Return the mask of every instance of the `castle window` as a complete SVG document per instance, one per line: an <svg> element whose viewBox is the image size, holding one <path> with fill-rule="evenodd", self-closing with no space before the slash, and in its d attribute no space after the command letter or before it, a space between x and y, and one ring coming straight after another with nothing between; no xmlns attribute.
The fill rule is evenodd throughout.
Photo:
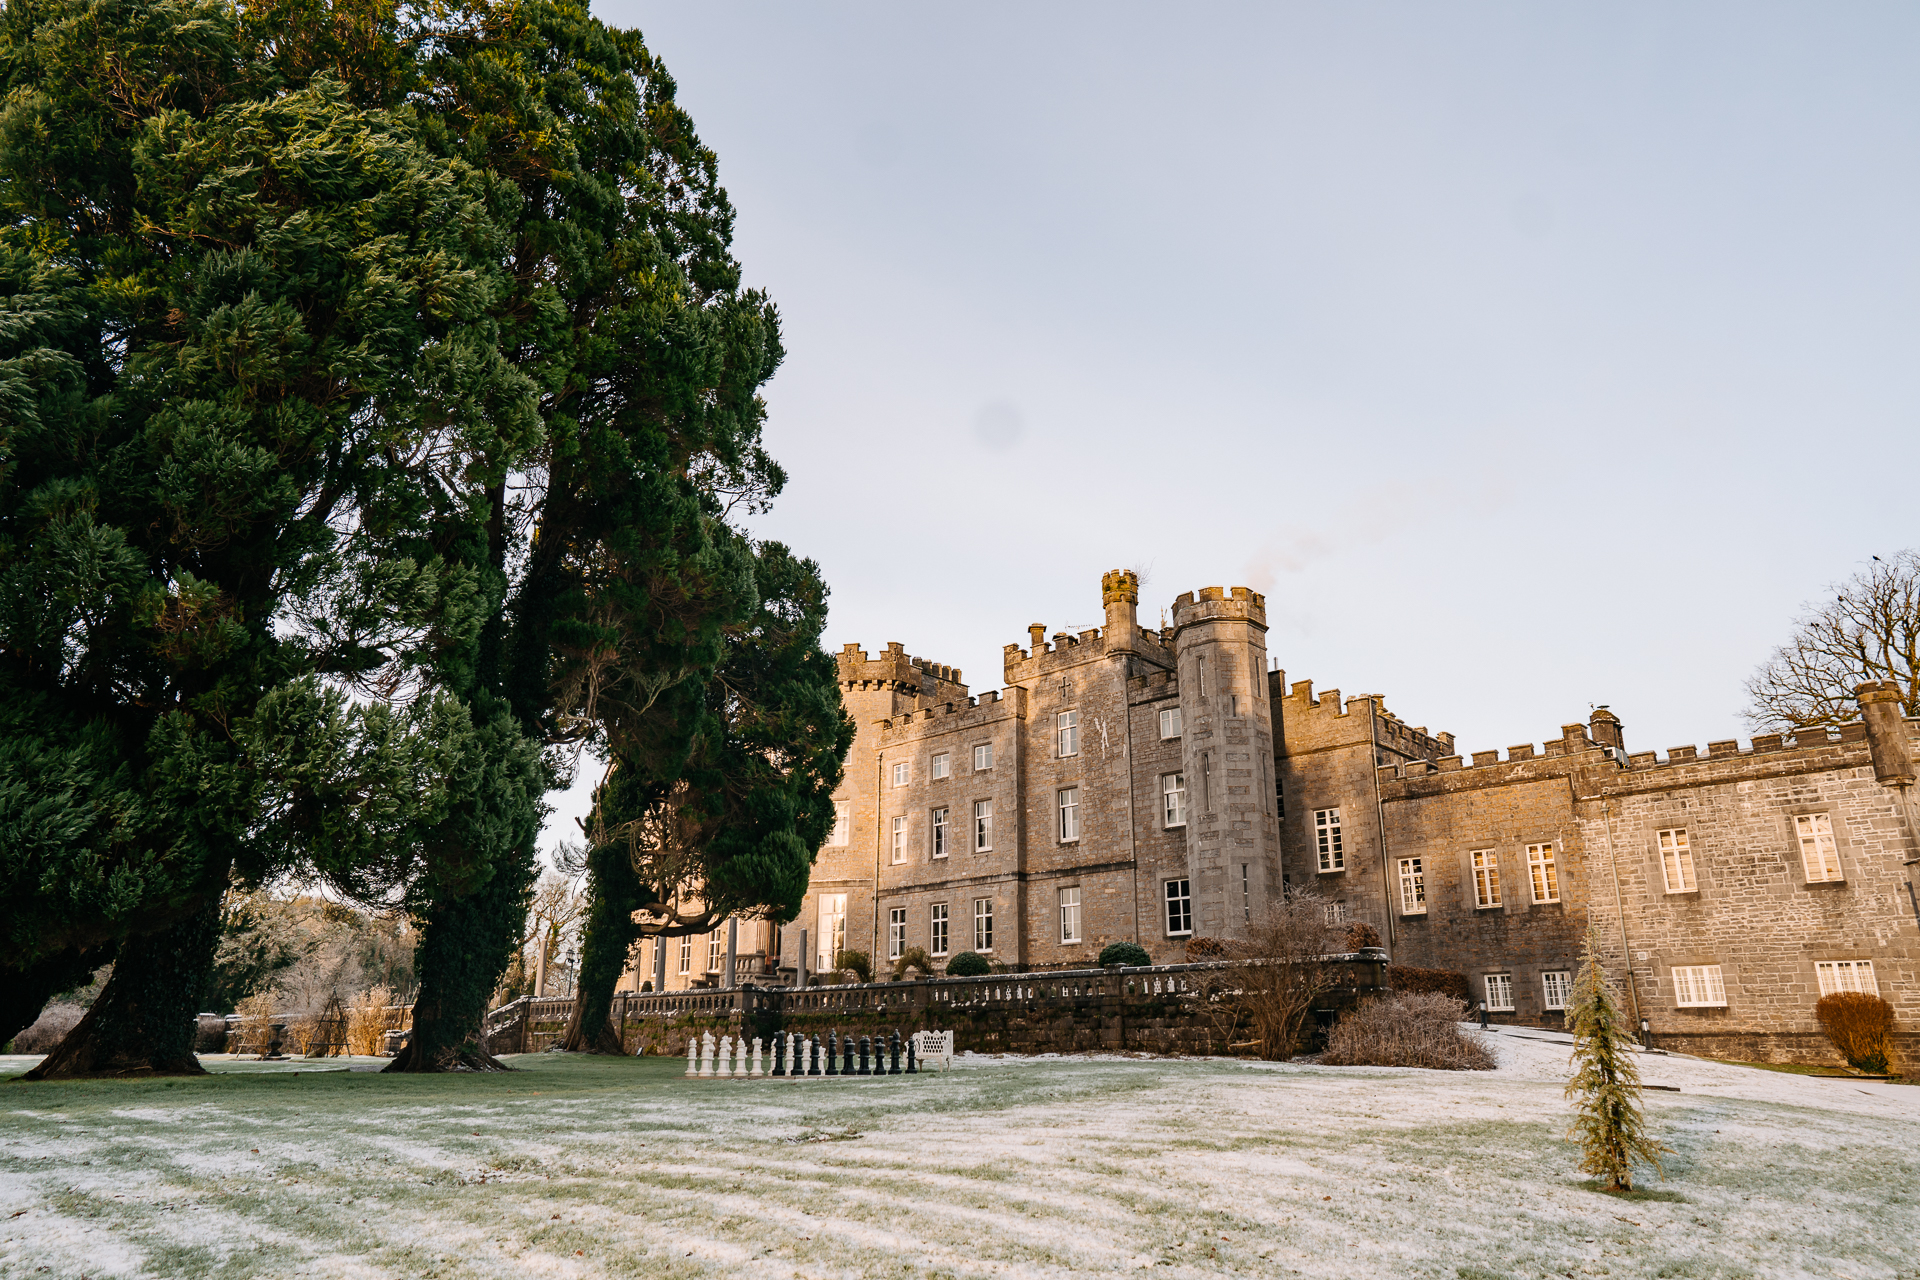
<svg viewBox="0 0 1920 1280"><path fill-rule="evenodd" d="M1079 840L1080 826L1078 817L1079 803L1079 795L1078 788L1067 788L1058 792L1059 830L1059 841L1070 842Z"/></svg>
<svg viewBox="0 0 1920 1280"><path fill-rule="evenodd" d="M1183 772L1161 776L1163 800L1164 824L1167 828L1182 827L1187 824L1187 805L1186 786Z"/></svg>
<svg viewBox="0 0 1920 1280"><path fill-rule="evenodd" d="M932 755L931 760L931 778L936 779L944 779L950 776L950 754L946 752L939 752Z"/></svg>
<svg viewBox="0 0 1920 1280"><path fill-rule="evenodd" d="M894 764L892 768L892 786L899 787L907 785L910 779L910 762L902 761Z"/></svg>
<svg viewBox="0 0 1920 1280"><path fill-rule="evenodd" d="M1661 830L1656 835L1660 852L1666 893L1673 894L1698 891L1695 870L1686 828Z"/></svg>
<svg viewBox="0 0 1920 1280"><path fill-rule="evenodd" d="M936 859L948 857L949 848L949 811L947 807L939 807L931 811L931 856Z"/></svg>
<svg viewBox="0 0 1920 1280"><path fill-rule="evenodd" d="M835 820L829 842L831 846L842 847L847 846L850 841L850 802L842 800L834 800Z"/></svg>
<svg viewBox="0 0 1920 1280"><path fill-rule="evenodd" d="M1821 996L1845 992L1857 992L1875 996L1879 995L1871 961L1865 960L1818 961L1815 966Z"/></svg>
<svg viewBox="0 0 1920 1280"><path fill-rule="evenodd" d="M1284 782L1282 778L1276 775L1274 789L1276 813L1276 818L1285 819Z"/></svg>
<svg viewBox="0 0 1920 1280"><path fill-rule="evenodd" d="M992 769L994 760L992 744L977 744L973 749L973 767L976 772Z"/></svg>
<svg viewBox="0 0 1920 1280"><path fill-rule="evenodd" d="M907 909L902 907L889 909L888 938L888 959L898 960L905 950L906 923Z"/></svg>
<svg viewBox="0 0 1920 1280"><path fill-rule="evenodd" d="M1062 943L1075 943L1081 941L1080 924L1080 889L1076 887L1060 888L1058 894Z"/></svg>
<svg viewBox="0 0 1920 1280"><path fill-rule="evenodd" d="M1807 882L1840 881L1843 877L1829 813L1796 815L1795 821Z"/></svg>
<svg viewBox="0 0 1920 1280"><path fill-rule="evenodd" d="M1180 709L1176 707L1163 709L1159 713L1159 735L1162 740L1181 737L1182 729L1182 714Z"/></svg>
<svg viewBox="0 0 1920 1280"><path fill-rule="evenodd" d="M1246 922L1251 922L1250 875L1250 864L1242 862L1240 866L1242 886L1243 906L1243 914Z"/></svg>
<svg viewBox="0 0 1920 1280"><path fill-rule="evenodd" d="M1398 859L1398 874L1402 915L1426 914L1428 910L1424 884L1423 859L1417 857Z"/></svg>
<svg viewBox="0 0 1920 1280"><path fill-rule="evenodd" d="M1537 904L1560 902L1554 847L1552 843L1529 844L1526 848L1533 901Z"/></svg>
<svg viewBox="0 0 1920 1280"><path fill-rule="evenodd" d="M1496 850L1482 849L1471 852L1471 862L1475 892L1476 909L1496 908L1501 906L1501 894L1500 877Z"/></svg>
<svg viewBox="0 0 1920 1280"><path fill-rule="evenodd" d="M1056 725L1058 741L1058 756L1063 757L1078 755L1077 711L1066 711L1056 715Z"/></svg>
<svg viewBox="0 0 1920 1280"><path fill-rule="evenodd" d="M1203 655L1197 657L1196 662L1197 677L1196 681L1198 696L1203 699L1207 696L1206 679L1206 659Z"/></svg>
<svg viewBox="0 0 1920 1280"><path fill-rule="evenodd" d="M991 851L993 844L993 800L983 800L975 802L973 810L975 832L974 837L974 847L977 852Z"/></svg>
<svg viewBox="0 0 1920 1280"><path fill-rule="evenodd" d="M678 960L678 973L685 976L691 972L692 956L692 935L683 935L680 940Z"/></svg>
<svg viewBox="0 0 1920 1280"><path fill-rule="evenodd" d="M1229 697L1229 716L1233 718L1237 718L1241 716L1239 695L1232 693Z"/></svg>
<svg viewBox="0 0 1920 1280"><path fill-rule="evenodd" d="M1346 918L1346 908L1343 902L1327 903L1323 909L1325 924L1330 927L1336 927L1345 922Z"/></svg>
<svg viewBox="0 0 1920 1280"><path fill-rule="evenodd" d="M721 970L723 954L723 941L720 933L716 930L708 934L708 946L707 969L708 973L717 973Z"/></svg>
<svg viewBox="0 0 1920 1280"><path fill-rule="evenodd" d="M1344 871L1344 858L1341 810L1336 807L1314 811L1314 827L1319 871L1323 873Z"/></svg>
<svg viewBox="0 0 1920 1280"><path fill-rule="evenodd" d="M1675 989L1676 1004L1680 1007L1725 1007L1727 1003L1722 967L1718 965L1707 966L1675 967L1671 970Z"/></svg>
<svg viewBox="0 0 1920 1280"><path fill-rule="evenodd" d="M1567 971L1546 971L1541 974L1543 987L1543 1007L1550 1011L1565 1010L1568 1006L1571 987L1571 973Z"/></svg>
<svg viewBox="0 0 1920 1280"><path fill-rule="evenodd" d="M1164 893L1165 898L1167 933L1172 936L1191 935L1192 928L1190 881L1186 879L1165 881Z"/></svg>
<svg viewBox="0 0 1920 1280"><path fill-rule="evenodd" d="M827 972L838 968L838 955L845 949L847 898L846 893L822 894L818 900L818 927L814 936L817 954L816 972Z"/></svg>
<svg viewBox="0 0 1920 1280"><path fill-rule="evenodd" d="M895 865L905 863L907 829L905 816L896 816L891 821L891 862Z"/></svg>
<svg viewBox="0 0 1920 1280"><path fill-rule="evenodd" d="M936 956L944 956L948 954L949 942L949 909L946 903L932 904L930 911L931 955Z"/></svg>
<svg viewBox="0 0 1920 1280"><path fill-rule="evenodd" d="M974 950L978 952L987 952L993 950L993 902L990 898L974 899L973 906L974 936Z"/></svg>
<svg viewBox="0 0 1920 1280"><path fill-rule="evenodd" d="M1485 976L1486 1006L1489 1012L1509 1012L1514 1011L1512 974L1489 974Z"/></svg>

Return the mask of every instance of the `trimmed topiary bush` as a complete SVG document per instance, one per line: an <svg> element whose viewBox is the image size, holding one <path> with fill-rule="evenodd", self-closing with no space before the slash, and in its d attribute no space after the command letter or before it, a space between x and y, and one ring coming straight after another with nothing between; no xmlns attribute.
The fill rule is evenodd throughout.
<svg viewBox="0 0 1920 1280"><path fill-rule="evenodd" d="M991 972L991 963L977 952L967 951L955 955L949 963L947 970L949 976L963 977L968 976L984 976Z"/></svg>
<svg viewBox="0 0 1920 1280"><path fill-rule="evenodd" d="M1127 941L1109 943L1100 954L1098 962L1100 966L1146 966L1152 963L1151 958L1144 948L1135 942Z"/></svg>
<svg viewBox="0 0 1920 1280"><path fill-rule="evenodd" d="M855 950L841 950L836 957L836 966L838 970L855 975L860 983L872 982L872 969L870 959L866 952Z"/></svg>
<svg viewBox="0 0 1920 1280"><path fill-rule="evenodd" d="M1890 1070L1892 1006L1879 996L1858 992L1840 992L1821 997L1815 1005L1816 1015L1827 1037L1856 1070L1882 1075Z"/></svg>

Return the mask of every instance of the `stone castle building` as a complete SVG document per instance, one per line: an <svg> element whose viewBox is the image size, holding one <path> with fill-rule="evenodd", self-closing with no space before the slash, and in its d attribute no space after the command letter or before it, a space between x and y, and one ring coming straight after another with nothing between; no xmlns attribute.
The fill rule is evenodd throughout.
<svg viewBox="0 0 1920 1280"><path fill-rule="evenodd" d="M1836 732L1818 730L1656 752L1627 750L1622 722L1604 708L1545 742L1460 756L1450 735L1404 724L1376 694L1343 698L1269 668L1263 597L1242 587L1180 595L1165 628L1141 627L1135 575L1113 571L1102 579L1105 627L1005 646L1003 690L972 697L958 671L890 646L875 656L849 644L838 657L843 699L857 726L829 843L818 853L801 918L783 930L755 923L753 939L789 971L833 969L840 949L868 951L878 972L909 946L942 960L970 949L1011 970L1090 966L1112 940L1138 941L1158 964L1183 961L1190 937L1235 938L1287 885L1317 888L1336 917L1373 924L1397 964L1461 972L1498 1021L1557 1024L1589 924L1612 974L1660 1044L1753 1058L1827 1058L1812 1005L1827 990L1873 990L1890 1001L1903 1032L1920 1020L1920 938L1910 873L1920 854L1909 799L1919 721L1904 720L1892 689L1862 686L1863 719Z"/></svg>

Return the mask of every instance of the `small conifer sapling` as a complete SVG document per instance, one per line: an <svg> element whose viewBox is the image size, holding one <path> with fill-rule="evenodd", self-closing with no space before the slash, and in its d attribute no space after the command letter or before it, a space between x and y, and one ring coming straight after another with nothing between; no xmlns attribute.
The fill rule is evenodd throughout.
<svg viewBox="0 0 1920 1280"><path fill-rule="evenodd" d="M1662 1173L1659 1154L1671 1151L1648 1134L1642 1106L1639 1073L1629 1051L1632 1035L1596 953L1595 938L1590 928L1586 940L1582 965L1574 986L1567 1016L1576 1041L1572 1060L1576 1070L1564 1091L1575 1104L1575 1118L1568 1135L1583 1146L1582 1170L1602 1180L1606 1191L1632 1191L1632 1166L1643 1163Z"/></svg>

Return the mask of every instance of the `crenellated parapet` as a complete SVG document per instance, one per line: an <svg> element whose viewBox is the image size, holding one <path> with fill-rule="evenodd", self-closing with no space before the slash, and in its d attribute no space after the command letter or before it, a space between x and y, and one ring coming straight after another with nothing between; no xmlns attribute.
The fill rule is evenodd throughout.
<svg viewBox="0 0 1920 1280"><path fill-rule="evenodd" d="M883 745L890 745L974 728L1026 716L1027 690L1013 686L1000 691L989 691L974 697L941 702L921 708L905 711L880 721Z"/></svg>
<svg viewBox="0 0 1920 1280"><path fill-rule="evenodd" d="M1291 739L1306 737L1350 739L1362 730L1342 723L1357 715L1366 716L1371 703L1374 740L1398 754L1433 759L1453 754L1454 736L1448 732L1430 733L1425 726L1409 726L1387 709L1380 694L1357 695L1345 701L1338 689L1324 691L1316 698L1311 680L1287 683L1285 670L1268 672L1269 698L1273 701Z"/></svg>
<svg viewBox="0 0 1920 1280"><path fill-rule="evenodd" d="M848 691L882 691L936 698L966 697L966 688L959 669L907 654L900 642L890 642L878 657L873 657L854 643L845 644L836 659L841 688Z"/></svg>
<svg viewBox="0 0 1920 1280"><path fill-rule="evenodd" d="M1263 595L1245 587L1234 587L1229 591L1219 587L1204 587L1195 592L1184 593L1176 598L1173 607L1173 629L1176 634L1185 627L1216 620L1232 620L1250 622L1263 629L1267 626Z"/></svg>

